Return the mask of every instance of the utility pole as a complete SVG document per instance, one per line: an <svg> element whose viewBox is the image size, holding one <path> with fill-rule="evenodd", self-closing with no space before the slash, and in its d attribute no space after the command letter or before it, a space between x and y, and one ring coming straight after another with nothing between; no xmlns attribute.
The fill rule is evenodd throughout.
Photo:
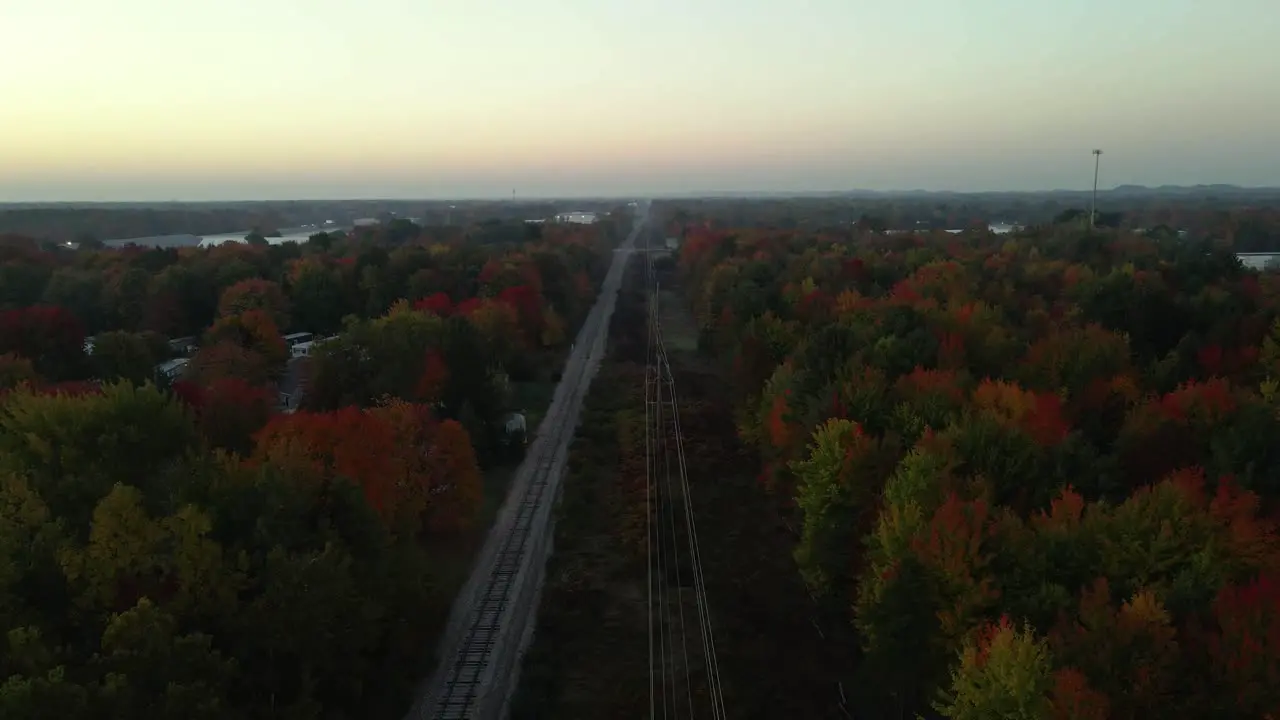
<svg viewBox="0 0 1280 720"><path fill-rule="evenodd" d="M1090 229L1094 229L1096 217L1096 209L1097 191L1100 161L1100 157L1103 151L1100 149L1094 149L1092 152L1095 158L1095 169L1089 225Z"/></svg>

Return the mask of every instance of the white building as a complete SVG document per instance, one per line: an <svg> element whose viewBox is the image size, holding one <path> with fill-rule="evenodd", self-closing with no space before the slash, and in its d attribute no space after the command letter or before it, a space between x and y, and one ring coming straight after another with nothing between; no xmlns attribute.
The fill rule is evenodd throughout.
<svg viewBox="0 0 1280 720"><path fill-rule="evenodd" d="M1237 257L1244 267L1259 271L1273 269L1276 265L1280 265L1280 253L1238 253Z"/></svg>
<svg viewBox="0 0 1280 720"><path fill-rule="evenodd" d="M597 222L597 214L593 212L576 212L571 212L561 213L556 215L556 221L561 222L585 224L591 224Z"/></svg>
<svg viewBox="0 0 1280 720"><path fill-rule="evenodd" d="M190 361L186 358L176 358L157 365L155 368L157 375L162 375L171 381L178 379L182 374Z"/></svg>
<svg viewBox="0 0 1280 720"><path fill-rule="evenodd" d="M310 333L299 333L295 335L306 335L308 339L290 343L291 356L295 358L302 357L307 357L318 347L337 338L338 336L332 336L310 339L312 337Z"/></svg>

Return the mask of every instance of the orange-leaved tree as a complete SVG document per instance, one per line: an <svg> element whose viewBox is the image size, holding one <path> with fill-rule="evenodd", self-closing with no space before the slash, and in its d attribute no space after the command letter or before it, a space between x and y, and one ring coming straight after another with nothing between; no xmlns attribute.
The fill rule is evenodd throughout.
<svg viewBox="0 0 1280 720"><path fill-rule="evenodd" d="M372 508L387 520L396 514L396 482L404 449L397 445L393 428L382 419L355 407L347 407L331 413L299 412L275 417L256 435L254 458L259 461L274 464L287 471L296 469L298 477L319 477L325 485L344 479L358 485ZM314 488L322 498L327 494L326 487Z"/></svg>
<svg viewBox="0 0 1280 720"><path fill-rule="evenodd" d="M213 344L227 342L257 353L263 357L271 368L282 368L288 357L288 351L277 325L270 315L262 310L250 310L243 313L224 317L215 322L206 333L206 344Z"/></svg>
<svg viewBox="0 0 1280 720"><path fill-rule="evenodd" d="M289 326L289 302L278 283L258 278L250 278L234 284L224 290L219 300L218 313L220 317L241 315L252 310L261 310L266 312L280 330Z"/></svg>

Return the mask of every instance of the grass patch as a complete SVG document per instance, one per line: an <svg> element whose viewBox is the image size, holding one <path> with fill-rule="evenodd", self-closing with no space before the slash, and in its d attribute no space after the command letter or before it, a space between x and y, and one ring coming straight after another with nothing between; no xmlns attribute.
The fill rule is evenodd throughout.
<svg viewBox="0 0 1280 720"><path fill-rule="evenodd" d="M555 531L555 551L549 562L533 645L526 655L511 718L518 720L558 718L634 718L644 716L648 707L648 664L643 410L644 296L633 286L622 294L610 339L610 356L592 386L571 454ZM679 393L690 484L729 718L848 718L840 704L840 681L850 695L857 644L846 616L827 618L806 593L791 555L796 541L777 505L756 480L758 459L736 438L729 391L714 360L698 353L696 326L674 283L665 282L660 311Z"/></svg>
<svg viewBox="0 0 1280 720"><path fill-rule="evenodd" d="M643 294L635 291L644 267L634 262L628 268L629 283L620 294L610 326L609 352L587 394L556 510L553 553L548 562L533 642L526 654L510 718L514 720L639 717L648 704L648 626L645 560L646 556L643 363L645 335Z"/></svg>
<svg viewBox="0 0 1280 720"><path fill-rule="evenodd" d="M659 312L663 338L668 350L673 352L692 353L698 350L698 331L695 321L686 308L686 300L673 290L660 290L659 295Z"/></svg>
<svg viewBox="0 0 1280 720"><path fill-rule="evenodd" d="M643 464L637 483L629 483L623 444L643 430L642 398L637 397L643 370L634 366L607 366L593 383L571 451L570 462L556 516L554 552L549 561L533 643L525 657L511 715L513 720L545 718L606 718L631 716L647 703L648 674L643 552ZM641 531L638 539L625 529L638 525Z"/></svg>

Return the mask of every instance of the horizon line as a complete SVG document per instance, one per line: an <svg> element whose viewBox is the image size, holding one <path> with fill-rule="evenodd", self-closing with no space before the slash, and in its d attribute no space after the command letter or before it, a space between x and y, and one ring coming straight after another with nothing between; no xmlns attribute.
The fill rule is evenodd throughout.
<svg viewBox="0 0 1280 720"><path fill-rule="evenodd" d="M271 203L293 202L304 203L327 202L438 202L451 201L474 202L543 202L561 200L600 200L645 199L654 200L720 198L739 196L756 196L760 198L790 198L810 196L843 196L874 195L885 196L921 194L934 195L990 195L1091 194L1091 189L1058 188L1048 189L1000 189L960 190L919 188L879 190L854 188L849 189L799 190L694 190L675 192L645 192L598 195L581 193L517 196L498 194L485 195L359 196L249 198L189 199L49 200L0 200L0 206L19 205L73 205L164 204ZM1238 185L1230 183L1202 183L1191 185L1142 185L1127 183L1097 190L1101 193L1111 193L1123 189L1158 191L1194 190L1222 188L1255 192L1280 192L1280 185Z"/></svg>

